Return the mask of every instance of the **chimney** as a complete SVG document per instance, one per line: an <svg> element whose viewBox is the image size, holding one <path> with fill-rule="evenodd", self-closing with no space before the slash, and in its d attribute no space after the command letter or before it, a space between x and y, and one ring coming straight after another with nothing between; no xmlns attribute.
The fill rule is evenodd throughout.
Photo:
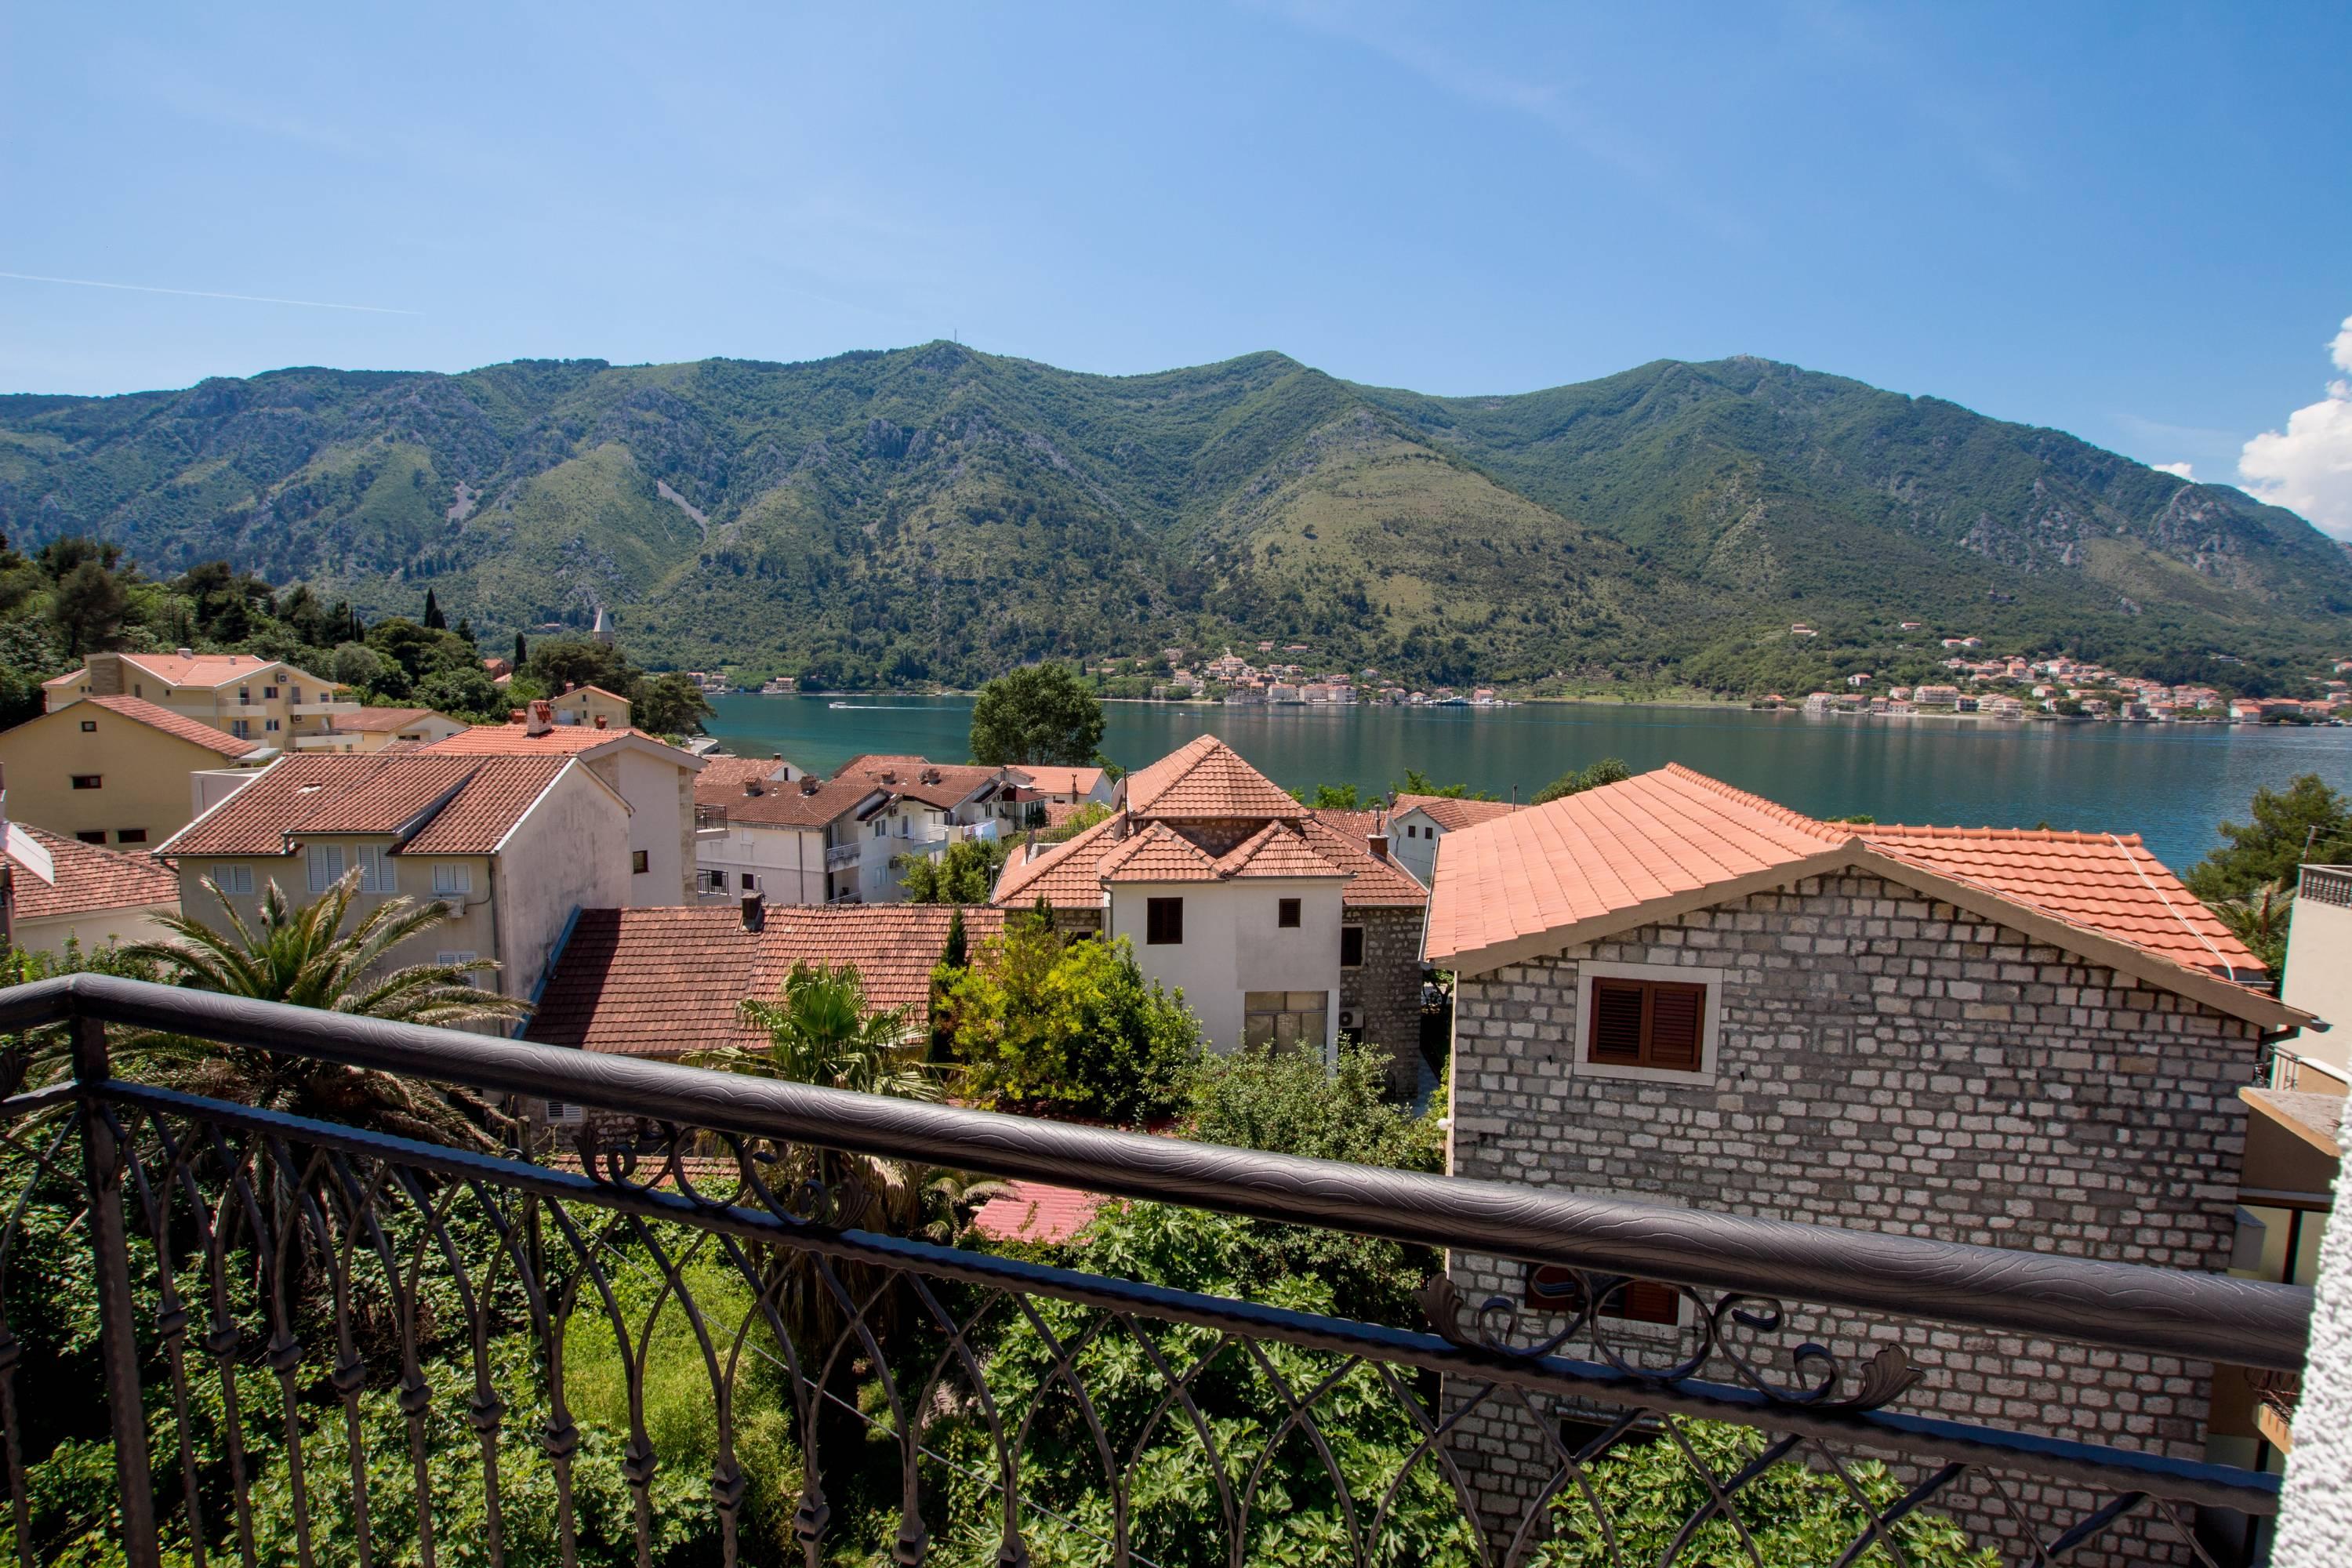
<svg viewBox="0 0 2352 1568"><path fill-rule="evenodd" d="M1385 861L1389 857L1390 840L1384 815L1377 818L1373 830L1368 837L1368 847L1374 859Z"/></svg>
<svg viewBox="0 0 2352 1568"><path fill-rule="evenodd" d="M593 727L598 730L604 730L608 728L608 717L600 713L594 717Z"/></svg>
<svg viewBox="0 0 2352 1568"><path fill-rule="evenodd" d="M801 793L804 795L812 795L817 793L821 787L820 781L814 775L803 775L800 782Z"/></svg>
<svg viewBox="0 0 2352 1568"><path fill-rule="evenodd" d="M525 724L528 716L525 709L520 708L510 710L509 717L509 722L519 725Z"/></svg>
<svg viewBox="0 0 2352 1568"><path fill-rule="evenodd" d="M764 903L761 895L756 892L747 892L742 896L740 903L742 929L749 933L759 933L764 930Z"/></svg>
<svg viewBox="0 0 2352 1568"><path fill-rule="evenodd" d="M553 728L553 711L551 703L544 700L534 700L529 705L525 723L525 733L530 736L545 735Z"/></svg>
<svg viewBox="0 0 2352 1568"><path fill-rule="evenodd" d="M184 647L175 648L175 656L184 659L194 658L194 651L191 647Z"/></svg>

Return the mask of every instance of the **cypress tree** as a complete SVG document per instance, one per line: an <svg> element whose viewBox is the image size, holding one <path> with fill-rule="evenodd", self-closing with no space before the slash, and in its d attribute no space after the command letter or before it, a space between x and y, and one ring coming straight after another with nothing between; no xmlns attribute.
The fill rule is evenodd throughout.
<svg viewBox="0 0 2352 1568"><path fill-rule="evenodd" d="M961 905L953 906L941 961L943 965L959 970L968 967L968 942Z"/></svg>
<svg viewBox="0 0 2352 1568"><path fill-rule="evenodd" d="M515 671L520 672L527 661L528 652L525 636L519 631L515 634L512 662Z"/></svg>
<svg viewBox="0 0 2352 1568"><path fill-rule="evenodd" d="M446 617L438 605L434 590L427 588L422 619L425 628L432 630L446 630Z"/></svg>

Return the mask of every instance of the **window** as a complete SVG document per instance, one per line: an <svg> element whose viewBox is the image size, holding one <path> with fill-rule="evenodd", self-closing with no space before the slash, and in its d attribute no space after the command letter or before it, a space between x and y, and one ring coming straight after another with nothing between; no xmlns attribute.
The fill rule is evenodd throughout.
<svg viewBox="0 0 2352 1568"><path fill-rule="evenodd" d="M1183 941L1183 900L1180 898L1151 898L1147 900L1147 945L1181 945Z"/></svg>
<svg viewBox="0 0 2352 1568"><path fill-rule="evenodd" d="M275 718L265 719L265 732L274 732L280 730L280 721Z"/></svg>
<svg viewBox="0 0 2352 1568"><path fill-rule="evenodd" d="M1328 1037L1327 1023L1328 992L1244 992L1244 1026L1243 1042L1247 1047L1270 1045L1278 1049L1310 1049L1320 1052Z"/></svg>
<svg viewBox="0 0 2352 1568"><path fill-rule="evenodd" d="M147 831L142 828L117 830L115 837L119 845L131 845L144 844L147 840Z"/></svg>
<svg viewBox="0 0 2352 1568"><path fill-rule="evenodd" d="M102 775L95 774L71 774L70 786L72 790L97 790L102 787Z"/></svg>
<svg viewBox="0 0 2352 1568"><path fill-rule="evenodd" d="M278 689L274 686L265 685L262 689L262 696L264 700L274 700L278 696Z"/></svg>
<svg viewBox="0 0 2352 1568"><path fill-rule="evenodd" d="M1340 952L1340 963L1343 968L1360 967L1364 962L1364 928L1360 926L1343 926L1341 932Z"/></svg>
<svg viewBox="0 0 2352 1568"><path fill-rule="evenodd" d="M253 894L255 883L252 868L248 866L235 865L216 868L212 879L223 893L248 895Z"/></svg>
<svg viewBox="0 0 2352 1568"><path fill-rule="evenodd" d="M234 737L242 739L250 737L250 721L242 718L230 721L230 731Z"/></svg>
<svg viewBox="0 0 2352 1568"><path fill-rule="evenodd" d="M722 869L702 869L698 872L698 884L699 891L724 894L727 890L727 872Z"/></svg>
<svg viewBox="0 0 2352 1568"><path fill-rule="evenodd" d="M750 872L740 873L740 885L744 891L757 891L759 885L756 876Z"/></svg>
<svg viewBox="0 0 2352 1568"><path fill-rule="evenodd" d="M249 705L251 701L250 690L247 688L240 688L237 696L238 703L245 705Z"/></svg>
<svg viewBox="0 0 2352 1568"><path fill-rule="evenodd" d="M1624 1279L1612 1283L1603 1276L1594 1279L1603 1290L1599 1314L1606 1318L1670 1326L1678 1323L1681 1294L1674 1286L1652 1280ZM1585 1284L1573 1270L1559 1265L1542 1265L1529 1270L1526 1292L1528 1305L1570 1316L1582 1310L1585 1300Z"/></svg>
<svg viewBox="0 0 2352 1568"><path fill-rule="evenodd" d="M77 832L76 838L84 843L103 846L106 841L106 836L103 830Z"/></svg>
<svg viewBox="0 0 2352 1568"><path fill-rule="evenodd" d="M1296 929L1301 926L1301 900L1295 898L1282 898L1277 902L1277 927L1284 929Z"/></svg>
<svg viewBox="0 0 2352 1568"><path fill-rule="evenodd" d="M308 847L306 855L310 889L313 894L325 892L338 881L344 873L344 850L341 846L313 845Z"/></svg>
<svg viewBox="0 0 2352 1568"><path fill-rule="evenodd" d="M289 693L289 702L299 705L303 700L301 689L298 688L291 688Z"/></svg>
<svg viewBox="0 0 2352 1568"><path fill-rule="evenodd" d="M649 851L640 849L631 851L631 869L634 874L646 874L649 868Z"/></svg>
<svg viewBox="0 0 2352 1568"><path fill-rule="evenodd" d="M437 897L461 897L471 893L471 867L462 862L436 862L432 868L432 893Z"/></svg>
<svg viewBox="0 0 2352 1568"><path fill-rule="evenodd" d="M95 732L99 727L94 721L80 721L79 728L82 732Z"/></svg>
<svg viewBox="0 0 2352 1568"><path fill-rule="evenodd" d="M364 893L391 894L397 892L397 864L385 847L371 846L359 848L358 858L361 874L359 890Z"/></svg>
<svg viewBox="0 0 2352 1568"><path fill-rule="evenodd" d="M1601 976L1591 981L1587 1059L1595 1065L1645 1068L1696 1073L1701 1067L1707 987L1698 984Z"/></svg>
<svg viewBox="0 0 2352 1568"><path fill-rule="evenodd" d="M436 952L436 963L451 966L470 964L476 961L478 954L474 950L443 950ZM469 972L462 977L461 983L478 987L482 984L479 972Z"/></svg>

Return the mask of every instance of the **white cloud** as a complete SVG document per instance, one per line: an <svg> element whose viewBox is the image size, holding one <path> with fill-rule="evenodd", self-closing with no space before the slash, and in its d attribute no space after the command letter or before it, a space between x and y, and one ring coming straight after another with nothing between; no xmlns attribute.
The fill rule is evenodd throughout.
<svg viewBox="0 0 2352 1568"><path fill-rule="evenodd" d="M2341 538L2352 538L2352 379L2331 381L2325 399L2292 412L2284 432L2267 431L2246 442L2239 460L2240 474L2252 492L2264 501L2293 510L2326 531ZM2352 378L2352 320L2347 317L2330 346L2334 366Z"/></svg>
<svg viewBox="0 0 2352 1568"><path fill-rule="evenodd" d="M2191 463L2184 460L2149 465L2156 470L2190 480L2194 480L2193 467Z"/></svg>

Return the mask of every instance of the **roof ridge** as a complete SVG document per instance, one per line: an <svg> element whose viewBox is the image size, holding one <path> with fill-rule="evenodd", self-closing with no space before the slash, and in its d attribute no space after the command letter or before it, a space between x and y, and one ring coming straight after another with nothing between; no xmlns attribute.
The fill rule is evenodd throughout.
<svg viewBox="0 0 2352 1568"><path fill-rule="evenodd" d="M1849 842L1867 831L1853 825L1832 825L1674 762L1669 762L1657 771L1737 803L1780 823L1812 834L1832 844ZM1619 786L1604 784L1603 790Z"/></svg>
<svg viewBox="0 0 2352 1568"><path fill-rule="evenodd" d="M2139 833L2119 834L2100 831L2040 827L2029 828L1986 826L1975 827L1955 826L1886 824L1862 826L1859 833L1866 839L1877 835L1918 837L1934 838L2002 839L2029 842L2104 844L2112 842L2128 847L2144 847L2142 837Z"/></svg>

